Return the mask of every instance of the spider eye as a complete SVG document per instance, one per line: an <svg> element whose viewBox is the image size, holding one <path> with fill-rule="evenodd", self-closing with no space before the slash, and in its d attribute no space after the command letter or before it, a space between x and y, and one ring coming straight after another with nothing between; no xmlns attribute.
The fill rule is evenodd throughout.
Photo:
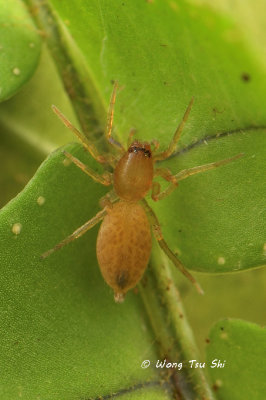
<svg viewBox="0 0 266 400"><path fill-rule="evenodd" d="M150 158L151 156L151 152L149 150L145 150L144 148L144 153L145 157L146 157Z"/></svg>
<svg viewBox="0 0 266 400"><path fill-rule="evenodd" d="M144 157L150 158L151 156L151 151L146 147L142 145L137 143L138 144L133 144L129 147L128 152L131 153L136 153L134 154L143 153L144 155Z"/></svg>

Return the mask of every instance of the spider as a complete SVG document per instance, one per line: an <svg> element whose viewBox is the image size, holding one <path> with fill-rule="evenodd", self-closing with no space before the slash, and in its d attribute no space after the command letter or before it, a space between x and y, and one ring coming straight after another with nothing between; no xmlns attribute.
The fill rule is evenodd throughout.
<svg viewBox="0 0 266 400"><path fill-rule="evenodd" d="M136 140L132 142L133 130L129 135L127 150L117 141L112 136L112 129L114 108L118 84L115 82L109 106L105 136L107 142L114 148L116 155L110 153L100 154L92 143L68 121L66 117L53 105L53 110L66 126L73 131L93 158L102 164L108 165L113 168L113 173L107 171L102 174L96 172L66 151L63 151L64 155L95 181L106 186L113 185L113 189L100 200L101 211L57 245L44 253L41 257L45 258L55 251L82 235L98 223L103 220L98 233L96 249L99 266L104 279L114 291L114 298L116 302L122 302L127 292L139 282L147 266L150 257L152 244L151 231L152 226L154 235L160 246L176 267L195 285L199 293L203 293L199 284L183 265L176 255L169 247L163 237L159 222L154 212L145 199L146 194L151 190L151 196L154 201L159 201L171 194L174 189L178 186L178 182L192 175L224 165L242 156L242 154L219 161L183 170L174 175L168 168L156 167L156 162L165 160L171 156L175 150L182 131L191 110L194 99L192 98L185 112L181 122L177 128L167 149L161 152L158 151L159 143L155 140L150 143ZM163 192L159 183L153 180L158 175L170 183Z"/></svg>

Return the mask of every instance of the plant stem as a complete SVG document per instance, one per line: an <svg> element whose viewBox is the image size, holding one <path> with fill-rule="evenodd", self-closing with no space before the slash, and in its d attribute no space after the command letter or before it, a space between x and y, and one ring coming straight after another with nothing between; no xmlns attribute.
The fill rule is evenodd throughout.
<svg viewBox="0 0 266 400"><path fill-rule="evenodd" d="M58 71L60 77L78 118L83 133L92 141L100 141L99 146L104 147L102 140L105 124L107 106L106 106L89 73L88 69L83 61L83 57L78 50L73 40L47 1L43 0L24 0L34 18L36 23L45 39Z"/></svg>
<svg viewBox="0 0 266 400"><path fill-rule="evenodd" d="M191 328L188 322L181 300L180 295L173 281L169 259L160 251L157 244L154 248L151 261L152 269L148 275L148 279L152 281L152 283L141 288L141 293L154 331L160 347L160 356L167 358L169 362L182 362L186 367L181 378L181 371L175 370L178 379L174 381L178 392L181 392L184 399L205 400L214 400L215 397L209 385L203 369L199 368L190 368L189 360L196 360L200 363L200 357ZM155 310L154 294L155 290L157 293L157 306Z"/></svg>
<svg viewBox="0 0 266 400"><path fill-rule="evenodd" d="M78 51L73 41L49 5L46 0L24 0L30 9L42 33L45 37L63 83L75 110L83 132L91 140L95 141L103 136L103 129L107 108L89 73L88 68L79 61L84 59L80 53L76 58L74 53ZM148 286L144 289L142 284L140 289L149 317L152 326L158 339L161 356L175 361L181 358L185 360L199 360L198 352L191 329L186 318L179 294L173 282L168 259L164 257L156 245L152 259L153 273ZM175 381L175 394L186 399L201 400L215 400L202 369L187 368L185 374L182 372ZM86 74L86 79L81 78ZM93 103L88 99L93 98ZM103 147L103 143L98 144Z"/></svg>

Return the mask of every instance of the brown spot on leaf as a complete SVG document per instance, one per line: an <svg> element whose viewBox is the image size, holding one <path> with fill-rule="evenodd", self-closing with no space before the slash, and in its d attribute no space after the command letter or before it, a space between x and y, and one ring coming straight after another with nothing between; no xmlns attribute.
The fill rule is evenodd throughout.
<svg viewBox="0 0 266 400"><path fill-rule="evenodd" d="M244 71L241 75L241 78L243 82L249 82L251 79L251 77L249 73L245 72Z"/></svg>

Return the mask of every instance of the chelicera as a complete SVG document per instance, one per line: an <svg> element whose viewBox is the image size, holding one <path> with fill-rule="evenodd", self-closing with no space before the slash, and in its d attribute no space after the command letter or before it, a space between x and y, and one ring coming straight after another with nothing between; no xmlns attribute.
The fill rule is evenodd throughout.
<svg viewBox="0 0 266 400"><path fill-rule="evenodd" d="M129 136L127 152L123 146L112 137L112 130L114 107L117 89L117 83L115 83L109 107L105 137L107 141L115 150L114 154L108 153L101 155L93 144L67 120L65 116L54 106L53 109L63 123L75 133L81 141L84 147L98 162L113 167L113 173L107 171L101 175L91 169L69 153L64 151L65 156L84 172L97 182L107 186L113 185L113 189L99 201L103 209L68 237L54 247L43 254L41 258L45 258L68 243L79 237L102 220L98 235L96 248L98 262L102 274L106 282L114 291L114 297L117 302L123 301L125 294L139 282L148 264L152 247L151 226L155 237L162 249L175 265L196 287L198 291L202 293L200 286L169 247L163 237L157 217L144 198L151 189L151 198L156 202L169 195L177 186L179 181L192 175L224 165L240 157L242 154L230 158L184 170L173 175L169 169L155 166L157 162L169 158L174 152L193 103L193 98L189 103L181 122L177 128L167 149L161 152L158 151L159 143L155 141L149 143L136 140L132 142L133 131ZM159 182L153 180L157 175L169 182L168 187L162 192Z"/></svg>

